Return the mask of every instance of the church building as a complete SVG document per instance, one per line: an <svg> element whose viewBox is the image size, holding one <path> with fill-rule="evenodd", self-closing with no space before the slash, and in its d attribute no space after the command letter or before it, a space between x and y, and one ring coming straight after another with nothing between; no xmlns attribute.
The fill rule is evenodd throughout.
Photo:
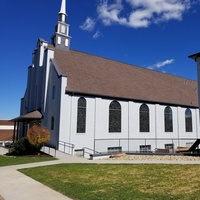
<svg viewBox="0 0 200 200"><path fill-rule="evenodd" d="M71 38L69 35L69 26L66 22L66 0L62 0L61 7L51 44L43 39L38 39L37 44L32 57L32 64L28 69L28 77L26 90L24 96L21 100L21 107L20 116L14 119L17 130L14 131L15 137L20 137L26 135L26 132L32 124L37 123L48 128L51 132L49 145L61 151L72 154L83 150L89 154L104 152L112 152L116 151L129 152L153 152L157 149L169 149L173 151L178 147L190 147L199 137L199 117L198 86L197 82L179 77L108 59L71 49L70 46ZM197 54L190 57L196 60Z"/></svg>

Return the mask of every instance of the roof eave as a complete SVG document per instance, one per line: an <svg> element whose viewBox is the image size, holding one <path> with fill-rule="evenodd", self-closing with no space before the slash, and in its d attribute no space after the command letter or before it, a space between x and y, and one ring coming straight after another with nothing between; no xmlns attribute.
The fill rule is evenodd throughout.
<svg viewBox="0 0 200 200"><path fill-rule="evenodd" d="M130 98L126 97L112 96L107 95L95 94L81 92L66 90L65 94L76 95L83 96L98 97L100 98L111 99L125 101L130 101L143 103L156 104L165 105L176 106L187 107L196 108L200 108L196 105L188 104L179 104L171 102L172 103L168 102L165 102L149 100L144 99Z"/></svg>
<svg viewBox="0 0 200 200"><path fill-rule="evenodd" d="M198 52L198 53L190 55L190 56L187 57L190 58L196 61L194 62L196 62L198 57L200 57L200 52Z"/></svg>
<svg viewBox="0 0 200 200"><path fill-rule="evenodd" d="M10 120L10 121L15 122L27 121L38 120L42 119L43 115L42 117L42 114L37 110L34 111L29 113L23 114L25 115L20 115L20 116Z"/></svg>

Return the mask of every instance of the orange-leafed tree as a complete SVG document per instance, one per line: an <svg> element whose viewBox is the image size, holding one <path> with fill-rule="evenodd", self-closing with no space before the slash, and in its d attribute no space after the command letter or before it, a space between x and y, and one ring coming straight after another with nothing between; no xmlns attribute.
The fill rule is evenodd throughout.
<svg viewBox="0 0 200 200"><path fill-rule="evenodd" d="M40 150L43 145L50 140L50 132L47 128L43 127L40 127L35 125L33 126L28 130L27 135L27 136L29 143L36 147L37 150Z"/></svg>

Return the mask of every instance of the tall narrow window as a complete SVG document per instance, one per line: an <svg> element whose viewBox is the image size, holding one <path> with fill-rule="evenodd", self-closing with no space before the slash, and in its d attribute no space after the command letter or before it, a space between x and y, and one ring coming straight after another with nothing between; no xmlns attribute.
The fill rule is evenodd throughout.
<svg viewBox="0 0 200 200"><path fill-rule="evenodd" d="M110 103L109 110L109 132L121 132L121 107L120 103L117 102L117 101L113 101Z"/></svg>
<svg viewBox="0 0 200 200"><path fill-rule="evenodd" d="M192 132L193 131L192 128L192 114L190 109L188 107L185 112L185 126L186 132Z"/></svg>
<svg viewBox="0 0 200 200"><path fill-rule="evenodd" d="M172 109L168 106L167 106L164 111L165 126L165 132L173 132L173 116Z"/></svg>
<svg viewBox="0 0 200 200"><path fill-rule="evenodd" d="M54 85L52 89L52 99L55 99L56 95L56 86Z"/></svg>
<svg viewBox="0 0 200 200"><path fill-rule="evenodd" d="M51 130L54 130L54 117L52 115L51 120Z"/></svg>
<svg viewBox="0 0 200 200"><path fill-rule="evenodd" d="M86 99L82 97L78 99L78 103L77 116L77 133L85 133L86 131Z"/></svg>
<svg viewBox="0 0 200 200"><path fill-rule="evenodd" d="M35 89L35 106L37 106L37 102L38 94L38 89L36 84Z"/></svg>
<svg viewBox="0 0 200 200"><path fill-rule="evenodd" d="M150 131L149 126L149 109L147 105L146 104L142 104L140 107L140 132L148 132Z"/></svg>

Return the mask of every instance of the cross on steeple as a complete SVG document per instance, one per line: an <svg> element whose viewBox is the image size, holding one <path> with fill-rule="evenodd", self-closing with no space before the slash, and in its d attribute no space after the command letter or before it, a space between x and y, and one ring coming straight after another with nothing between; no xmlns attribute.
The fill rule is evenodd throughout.
<svg viewBox="0 0 200 200"><path fill-rule="evenodd" d="M70 48L70 41L71 37L67 34L69 34L69 26L70 25L66 24L66 16L67 18L66 9L66 0L62 0L61 5L60 11L58 15L58 21L55 27L55 32L53 36L52 37L52 44L57 48L64 50L69 50Z"/></svg>

